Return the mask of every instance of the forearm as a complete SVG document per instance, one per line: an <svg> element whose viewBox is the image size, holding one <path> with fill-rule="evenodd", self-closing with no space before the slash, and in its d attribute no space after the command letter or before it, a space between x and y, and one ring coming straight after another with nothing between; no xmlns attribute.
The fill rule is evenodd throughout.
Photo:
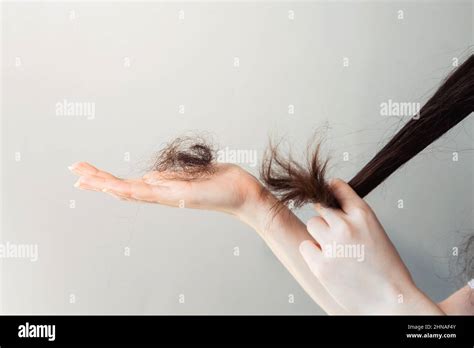
<svg viewBox="0 0 474 348"><path fill-rule="evenodd" d="M438 305L446 314L451 315L474 315L474 289L467 285L466 285L454 293L446 299L438 304Z"/></svg>
<svg viewBox="0 0 474 348"><path fill-rule="evenodd" d="M300 244L306 240L313 240L306 227L286 206L280 207L275 211L276 198L269 194L257 203L246 205L239 214L239 218L257 231L277 257L313 300L329 314L349 314L346 310L333 298L310 269L299 251ZM444 314L442 310L424 294L413 285L414 290L406 293L406 304L395 306L385 314Z"/></svg>
<svg viewBox="0 0 474 348"><path fill-rule="evenodd" d="M245 207L239 215L239 218L257 231L276 256L302 287L321 308L330 314L344 314L343 310L334 300L318 280L312 273L299 252L299 246L303 241L313 239L306 230L306 226L286 207L281 208L275 215L273 208L276 200L273 196L269 195L256 204L250 204Z"/></svg>

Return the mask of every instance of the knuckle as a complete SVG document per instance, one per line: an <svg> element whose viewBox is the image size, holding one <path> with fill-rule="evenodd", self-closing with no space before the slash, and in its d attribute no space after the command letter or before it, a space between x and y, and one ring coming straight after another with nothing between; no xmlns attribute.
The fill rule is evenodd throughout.
<svg viewBox="0 0 474 348"><path fill-rule="evenodd" d="M321 218L316 216L308 220L307 225L308 230L311 230L316 228L321 222Z"/></svg>
<svg viewBox="0 0 474 348"><path fill-rule="evenodd" d="M340 189L344 187L344 183L341 179L337 178L334 178L331 182L330 184L333 189Z"/></svg>
<svg viewBox="0 0 474 348"><path fill-rule="evenodd" d="M351 211L351 215L355 221L360 222L362 222L368 220L371 216L371 211L369 207L361 204L357 206Z"/></svg>
<svg viewBox="0 0 474 348"><path fill-rule="evenodd" d="M241 174L242 176L242 171L241 167L235 164L226 164L221 168L225 168L225 169L231 177L236 178L234 179L240 178Z"/></svg>
<svg viewBox="0 0 474 348"><path fill-rule="evenodd" d="M354 230L353 226L347 221L345 220L341 220L343 221L340 221L336 228L336 237L337 235L339 240L346 240L350 239L353 234Z"/></svg>

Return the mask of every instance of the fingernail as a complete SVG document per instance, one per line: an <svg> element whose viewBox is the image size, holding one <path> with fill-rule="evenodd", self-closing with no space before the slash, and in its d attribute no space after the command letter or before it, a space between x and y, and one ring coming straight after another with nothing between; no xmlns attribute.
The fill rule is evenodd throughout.
<svg viewBox="0 0 474 348"><path fill-rule="evenodd" d="M320 210L322 207L323 206L319 203L317 203L314 205L316 210Z"/></svg>
<svg viewBox="0 0 474 348"><path fill-rule="evenodd" d="M74 185L75 188L78 188L80 185L80 181L78 180Z"/></svg>
<svg viewBox="0 0 474 348"><path fill-rule="evenodd" d="M101 191L105 193L109 193L111 191L109 189L105 188L101 190Z"/></svg>
<svg viewBox="0 0 474 348"><path fill-rule="evenodd" d="M76 169L79 165L79 162L76 162L68 166L68 169L72 170Z"/></svg>

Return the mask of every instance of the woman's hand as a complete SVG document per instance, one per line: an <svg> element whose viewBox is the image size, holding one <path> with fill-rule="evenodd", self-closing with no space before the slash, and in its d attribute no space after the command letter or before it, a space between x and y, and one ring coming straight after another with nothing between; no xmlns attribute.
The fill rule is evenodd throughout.
<svg viewBox="0 0 474 348"><path fill-rule="evenodd" d="M300 246L300 252L311 270L336 301L351 314L443 314L439 308L416 287L408 270L370 207L344 182L336 179L331 182L331 188L342 209L332 209L316 205L316 209L320 216L310 219L307 224L307 229L317 242L305 240Z"/></svg>
<svg viewBox="0 0 474 348"><path fill-rule="evenodd" d="M89 164L81 162L71 166L70 170L81 177L74 186L82 189L105 192L113 196L124 200L157 203L166 205L223 211L234 215L257 231L276 256L318 305L331 314L343 314L347 312L338 304L334 300L309 270L299 251L299 246L302 242L311 238L304 225L286 206L276 212L273 209L277 201L275 197L263 188L257 179L244 170L237 166L229 164L218 164L215 172L210 177L195 181L172 180L166 179L167 173L151 172L138 179L120 179L107 172L98 169Z"/></svg>
<svg viewBox="0 0 474 348"><path fill-rule="evenodd" d="M173 179L169 179L171 173L166 173L154 171L148 173L141 178L135 179L121 179L107 172L100 170L85 162L79 162L68 168L80 177L74 186L85 190L102 191L122 200L146 202L174 206L221 211L240 216L243 212L251 210L251 205L258 204L260 199L265 196L263 187L256 178L238 166L231 164L216 164L214 173L210 176L191 181Z"/></svg>

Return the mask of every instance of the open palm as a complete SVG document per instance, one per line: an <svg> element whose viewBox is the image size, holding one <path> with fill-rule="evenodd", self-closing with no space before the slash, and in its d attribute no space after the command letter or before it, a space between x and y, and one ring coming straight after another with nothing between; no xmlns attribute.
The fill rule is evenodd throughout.
<svg viewBox="0 0 474 348"><path fill-rule="evenodd" d="M262 190L262 186L256 178L238 166L231 164L216 164L214 172L207 177L194 180L170 179L172 173L152 171L137 179L122 179L95 167L85 162L78 162L68 168L80 177L74 186L84 190L101 191L123 200L137 201L174 206L221 211L234 214L250 199L256 199Z"/></svg>

